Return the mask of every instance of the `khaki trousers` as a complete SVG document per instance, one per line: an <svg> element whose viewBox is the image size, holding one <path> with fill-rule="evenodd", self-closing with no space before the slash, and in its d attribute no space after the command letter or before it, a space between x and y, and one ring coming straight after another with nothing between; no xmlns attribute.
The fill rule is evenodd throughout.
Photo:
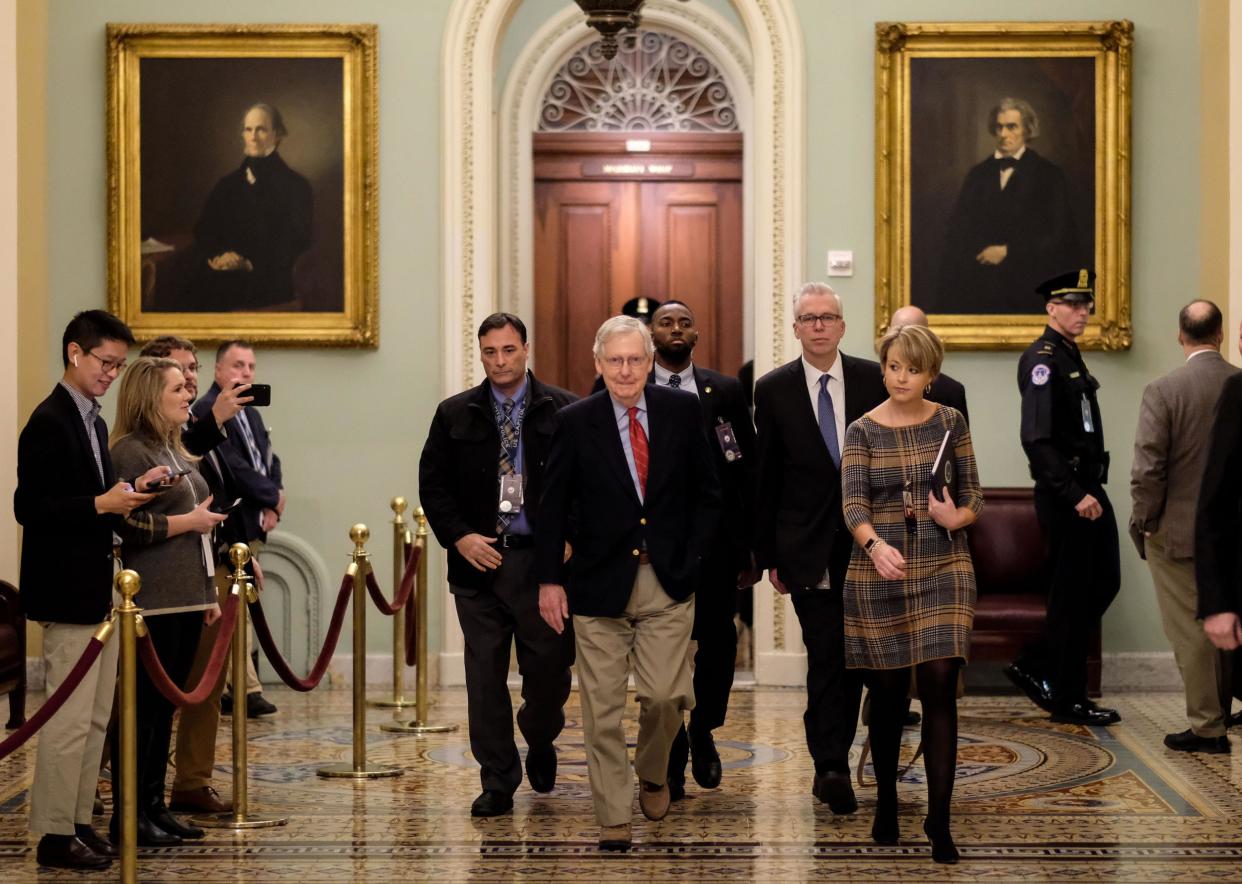
<svg viewBox="0 0 1242 884"><path fill-rule="evenodd" d="M1146 539L1147 560L1153 579L1165 634L1169 641L1184 682L1187 716L1192 732L1201 737L1218 737L1226 734L1225 718L1231 705L1231 653L1217 650L1209 641L1196 617L1197 595L1193 559L1169 559L1159 536Z"/></svg>
<svg viewBox="0 0 1242 884"><path fill-rule="evenodd" d="M119 628L111 636L79 686L39 732L34 778L31 790L29 828L33 834L73 835L75 824L90 824L104 743L115 694L120 640ZM46 623L44 627L44 653L46 664L46 689L49 696L60 687L87 647L97 625Z"/></svg>
<svg viewBox="0 0 1242 884"><path fill-rule="evenodd" d="M640 565L630 600L622 617L573 616L589 778L597 821L602 826L626 825L632 816L634 785L623 724L629 670L632 664L640 713L634 767L641 780L664 785L666 781L670 748L683 719L683 713L695 705L688 648L694 619L694 599L676 603L664 592L650 565Z"/></svg>
<svg viewBox="0 0 1242 884"><path fill-rule="evenodd" d="M222 672L209 697L201 704L181 708L178 714L174 755L175 774L172 791L177 792L192 790L211 785L214 770L216 742L220 715L220 698L225 686L226 674L231 671L231 653L227 658ZM204 626L193 665L185 685L193 687L197 684L206 668L219 630L220 620L210 626ZM221 564L216 570L215 583L220 602L223 607L231 589L231 571ZM245 703L235 703L235 712L239 707L245 715Z"/></svg>

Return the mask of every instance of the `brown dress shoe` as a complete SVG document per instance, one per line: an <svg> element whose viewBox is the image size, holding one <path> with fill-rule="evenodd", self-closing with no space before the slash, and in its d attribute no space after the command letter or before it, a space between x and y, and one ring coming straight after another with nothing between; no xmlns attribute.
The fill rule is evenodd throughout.
<svg viewBox="0 0 1242 884"><path fill-rule="evenodd" d="M601 826L598 844L601 850L610 851L628 851L631 846L631 826L628 823L616 826Z"/></svg>
<svg viewBox="0 0 1242 884"><path fill-rule="evenodd" d="M228 813L233 811L233 802L221 799L216 790L208 785L195 789L172 791L169 806L170 810L183 813Z"/></svg>
<svg viewBox="0 0 1242 884"><path fill-rule="evenodd" d="M36 850L36 860L39 865L49 867L86 870L107 868L111 863L111 859L107 856L97 853L75 836L46 834L41 839Z"/></svg>
<svg viewBox="0 0 1242 884"><path fill-rule="evenodd" d="M641 781L639 796L640 807L643 813L649 820L656 821L662 820L666 816L671 802L669 789L666 783L659 785L646 781Z"/></svg>

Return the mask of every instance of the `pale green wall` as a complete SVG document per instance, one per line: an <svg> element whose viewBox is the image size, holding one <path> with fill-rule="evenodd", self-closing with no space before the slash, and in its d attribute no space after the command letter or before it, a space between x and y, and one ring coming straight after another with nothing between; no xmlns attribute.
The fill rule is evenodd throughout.
<svg viewBox="0 0 1242 884"><path fill-rule="evenodd" d="M378 351L261 351L261 375L275 386L278 404L268 412L283 459L290 499L286 525L320 550L333 572L344 567L349 547L345 534L351 522L385 523L391 494L415 492L416 460L439 390L439 60L449 0L326 2L208 0L191 6L158 0L50 0L48 82L50 324L56 332L74 310L103 304L105 282L104 23L108 21L360 21L380 24L381 346ZM795 0L807 46L807 278L821 278L827 248L853 248L858 272L838 285L848 304L847 350L862 354L871 348L873 265L873 32L877 20L947 20L1039 17L1070 20L1124 18L1135 20L1133 251L1135 348L1128 353L1087 356L1103 384L1102 404L1114 467L1109 489L1123 524L1128 516L1128 473L1139 394L1146 381L1178 364L1174 312L1196 292L1199 218L1197 3L1156 0L1047 0L1035 3L936 0ZM1020 484L1029 481L1017 441L1016 353L953 353L946 368L968 386L982 476L987 485ZM1106 649L1112 651L1165 650L1146 570L1123 540L1123 589L1106 622ZM564 2L536 0L516 13L499 57L506 71L525 37ZM373 615L369 643L374 651L387 646L387 628ZM54 341L49 343L48 382L59 372ZM375 550L386 561L386 543Z"/></svg>

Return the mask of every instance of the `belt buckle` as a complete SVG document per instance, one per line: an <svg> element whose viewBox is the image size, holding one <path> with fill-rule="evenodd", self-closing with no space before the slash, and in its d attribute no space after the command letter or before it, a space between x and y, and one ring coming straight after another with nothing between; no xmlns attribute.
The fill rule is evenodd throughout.
<svg viewBox="0 0 1242 884"><path fill-rule="evenodd" d="M510 542L512 535L506 534L500 534L498 546L502 549L511 549Z"/></svg>

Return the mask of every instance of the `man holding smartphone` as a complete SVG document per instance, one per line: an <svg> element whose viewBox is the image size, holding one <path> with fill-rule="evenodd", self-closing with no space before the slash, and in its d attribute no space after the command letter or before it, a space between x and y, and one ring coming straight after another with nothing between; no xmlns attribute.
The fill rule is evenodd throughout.
<svg viewBox="0 0 1242 884"><path fill-rule="evenodd" d="M237 525L243 539L256 557L269 532L274 529L284 511L285 501L280 460L272 448L267 429L257 408L256 386L252 385L255 369L255 353L252 345L243 339L223 342L217 350L213 383L206 393L192 408L192 415L200 421L212 414L216 402L239 385L249 385L245 391L255 400L223 425L227 438L218 448L219 457L232 475L235 492L218 499L222 505L236 497L243 499L230 521ZM278 708L262 696L262 686L252 663L249 645L246 650L247 657L246 714L251 718L274 714ZM227 709L236 704L227 695L222 704ZM266 401L270 403L270 388L266 388Z"/></svg>
<svg viewBox="0 0 1242 884"><path fill-rule="evenodd" d="M52 694L69 675L113 603L112 580L120 565L120 546L113 529L135 508L154 499L148 488L167 477L168 467L155 467L138 477L117 477L114 472L99 401L123 370L133 333L118 318L100 309L78 313L65 329L62 342L63 376L47 398L35 409L19 437L14 513L23 528L20 580L22 608L30 621L42 625L47 691ZM115 690L119 640L111 637L79 686L40 732L30 803L30 830L41 837L36 854L39 865L77 869L98 869L108 866L117 849L93 829L91 823L100 760Z"/></svg>

